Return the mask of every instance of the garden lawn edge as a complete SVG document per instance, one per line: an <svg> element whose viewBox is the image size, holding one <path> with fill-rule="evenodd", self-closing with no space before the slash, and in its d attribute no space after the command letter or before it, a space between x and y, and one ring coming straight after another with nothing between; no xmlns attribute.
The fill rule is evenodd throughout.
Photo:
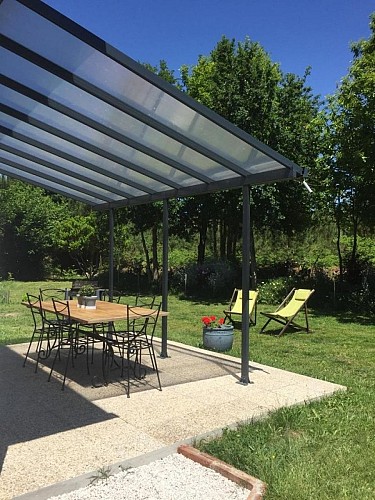
<svg viewBox="0 0 375 500"><path fill-rule="evenodd" d="M204 452L202 452L190 445L182 444L177 448L177 452L205 467L209 468L219 473L228 479L245 488L250 491L247 500L262 500L266 490L266 483L238 469L215 457Z"/></svg>

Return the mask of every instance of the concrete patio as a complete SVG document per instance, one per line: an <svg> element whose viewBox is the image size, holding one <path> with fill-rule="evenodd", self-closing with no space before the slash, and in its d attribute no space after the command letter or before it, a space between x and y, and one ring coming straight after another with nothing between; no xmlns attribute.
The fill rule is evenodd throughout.
<svg viewBox="0 0 375 500"><path fill-rule="evenodd" d="M1 396L0 415L1 426L0 441L0 500L19 497L39 500L84 486L104 467L110 467L114 473L121 466L136 466L170 454L182 443L191 443L204 437L220 434L221 430L263 417L277 408L300 404L327 396L346 387L251 362L250 367L251 384L245 386L239 383L240 359L170 342L168 359L158 359L163 391L157 390L156 376L150 370L145 380L132 385L130 398L126 397L124 385L119 376L119 369L114 366L111 375L111 384L103 386L100 372L95 371L101 362L95 362L88 376L84 360L77 359L74 369L70 366L65 390L61 392L61 377L59 370L48 384L48 366L41 365L35 374L35 360L28 361L24 369L22 365L27 344L0 347L0 392ZM59 362L57 368L61 371L65 363Z"/></svg>

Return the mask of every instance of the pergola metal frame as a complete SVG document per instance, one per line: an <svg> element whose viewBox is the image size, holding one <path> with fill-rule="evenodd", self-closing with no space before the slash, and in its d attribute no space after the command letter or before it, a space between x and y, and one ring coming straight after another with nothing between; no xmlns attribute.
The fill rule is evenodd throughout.
<svg viewBox="0 0 375 500"><path fill-rule="evenodd" d="M90 205L95 210L109 210L110 250L110 289L113 289L113 210L120 207L143 204L163 200L163 269L168 269L168 199L208 193L226 189L243 188L243 270L242 275L243 305L241 382L249 383L249 326L248 317L250 221L249 185L299 178L303 179L307 174L305 170L162 79L118 50L39 0L0 0L0 27L2 71L0 78L1 117L0 130L0 174L18 179ZM162 290L163 309L167 310L168 288L168 273L163 273ZM162 356L167 356L167 317L162 322Z"/></svg>

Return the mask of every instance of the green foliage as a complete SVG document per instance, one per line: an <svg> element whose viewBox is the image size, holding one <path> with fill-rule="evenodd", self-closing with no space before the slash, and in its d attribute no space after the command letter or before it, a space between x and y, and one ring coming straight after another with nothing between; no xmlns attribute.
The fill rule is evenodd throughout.
<svg viewBox="0 0 375 500"><path fill-rule="evenodd" d="M31 279L44 276L43 264L44 258L51 252L53 245L54 225L64 213L64 202L56 202L41 189L23 183L15 180L10 180L0 191L0 274L12 273L17 278L21 277Z"/></svg>
<svg viewBox="0 0 375 500"><path fill-rule="evenodd" d="M344 250L338 237L342 235L351 235L351 254L348 267L355 267L358 256L358 236L373 233L375 228L375 206L372 200L375 189L375 79L374 75L375 59L375 12L371 17L371 34L368 40L362 40L352 45L353 59L348 75L344 77L335 94L329 99L322 133L324 146L316 174L318 190L324 193L322 199L334 215L337 227L339 256L341 271L344 272L341 254Z"/></svg>
<svg viewBox="0 0 375 500"><path fill-rule="evenodd" d="M9 303L10 299L10 290L8 285L7 287L7 282L5 281L1 281L1 278L0 280L0 303L6 304Z"/></svg>
<svg viewBox="0 0 375 500"><path fill-rule="evenodd" d="M156 74L162 78L166 81L174 85L179 86L178 82L175 77L174 75L174 71L169 69L167 63L163 58L159 63L159 66L153 66L148 63L143 63L144 66L150 71L151 71Z"/></svg>
<svg viewBox="0 0 375 500"><path fill-rule="evenodd" d="M293 287L294 285L294 281L292 277L282 277L259 283L258 287L259 291L259 296L258 301L262 304L280 304Z"/></svg>
<svg viewBox="0 0 375 500"><path fill-rule="evenodd" d="M335 243L335 229L333 224L320 225L308 228L303 232L294 234L289 236L280 231L268 231L270 230L258 231L255 234L255 242L257 250L257 261L260 275L268 274L265 271L273 268L280 271L283 269L288 273L296 269L328 268L338 265Z"/></svg>
<svg viewBox="0 0 375 500"><path fill-rule="evenodd" d="M170 288L176 292L184 292L187 296L201 297L225 297L232 290L237 279L239 270L235 265L227 261L220 262L208 262L203 265L191 264L187 266L173 271L170 275Z"/></svg>
<svg viewBox="0 0 375 500"><path fill-rule="evenodd" d="M87 207L79 206L73 210L74 214L68 212L55 223L55 229L53 235L53 242L57 251L61 253L67 253L75 264L80 273L91 277L97 273L103 254L107 255L108 242L107 227L106 214L104 215L91 211Z"/></svg>
<svg viewBox="0 0 375 500"><path fill-rule="evenodd" d="M357 236L357 256L358 260L369 265L375 266L375 240L373 236L368 237ZM341 239L342 252L349 258L350 252L352 248L353 244L353 237L347 235L343 235Z"/></svg>
<svg viewBox="0 0 375 500"><path fill-rule="evenodd" d="M190 70L185 66L182 71L183 82L189 94L238 126L303 166L314 167L319 152L320 124L317 120L319 103L306 82L309 75L308 69L302 78L292 74L283 75L279 65L273 62L261 45L246 38L244 42L236 42L223 36L209 56L200 57L197 64ZM240 191L225 192L185 201L181 217L186 216L178 226L181 230L199 231L200 236L197 262L203 264L205 247L211 225L219 235L219 242L213 236L213 257L232 260L236 253L236 245L240 239L241 203ZM303 231L312 219L311 200L298 183L280 183L274 186L251 186L252 220L256 228L275 227L289 235Z"/></svg>
<svg viewBox="0 0 375 500"><path fill-rule="evenodd" d="M91 297L92 296L96 296L96 290L94 286L89 284L85 284L87 285L83 285L79 290L79 294L82 296L87 296Z"/></svg>

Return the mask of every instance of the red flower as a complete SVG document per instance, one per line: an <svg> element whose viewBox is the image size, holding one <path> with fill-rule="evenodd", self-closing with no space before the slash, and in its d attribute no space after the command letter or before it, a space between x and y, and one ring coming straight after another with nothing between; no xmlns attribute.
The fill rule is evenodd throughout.
<svg viewBox="0 0 375 500"><path fill-rule="evenodd" d="M216 316L212 315L210 316L203 316L201 319L204 325L204 327L209 328L220 328L222 324L223 325L224 325L225 319L223 318L221 318L216 321Z"/></svg>
<svg viewBox="0 0 375 500"><path fill-rule="evenodd" d="M212 320L210 319L212 318L205 316L207 317L202 317L202 321L205 325L206 327L210 325Z"/></svg>

